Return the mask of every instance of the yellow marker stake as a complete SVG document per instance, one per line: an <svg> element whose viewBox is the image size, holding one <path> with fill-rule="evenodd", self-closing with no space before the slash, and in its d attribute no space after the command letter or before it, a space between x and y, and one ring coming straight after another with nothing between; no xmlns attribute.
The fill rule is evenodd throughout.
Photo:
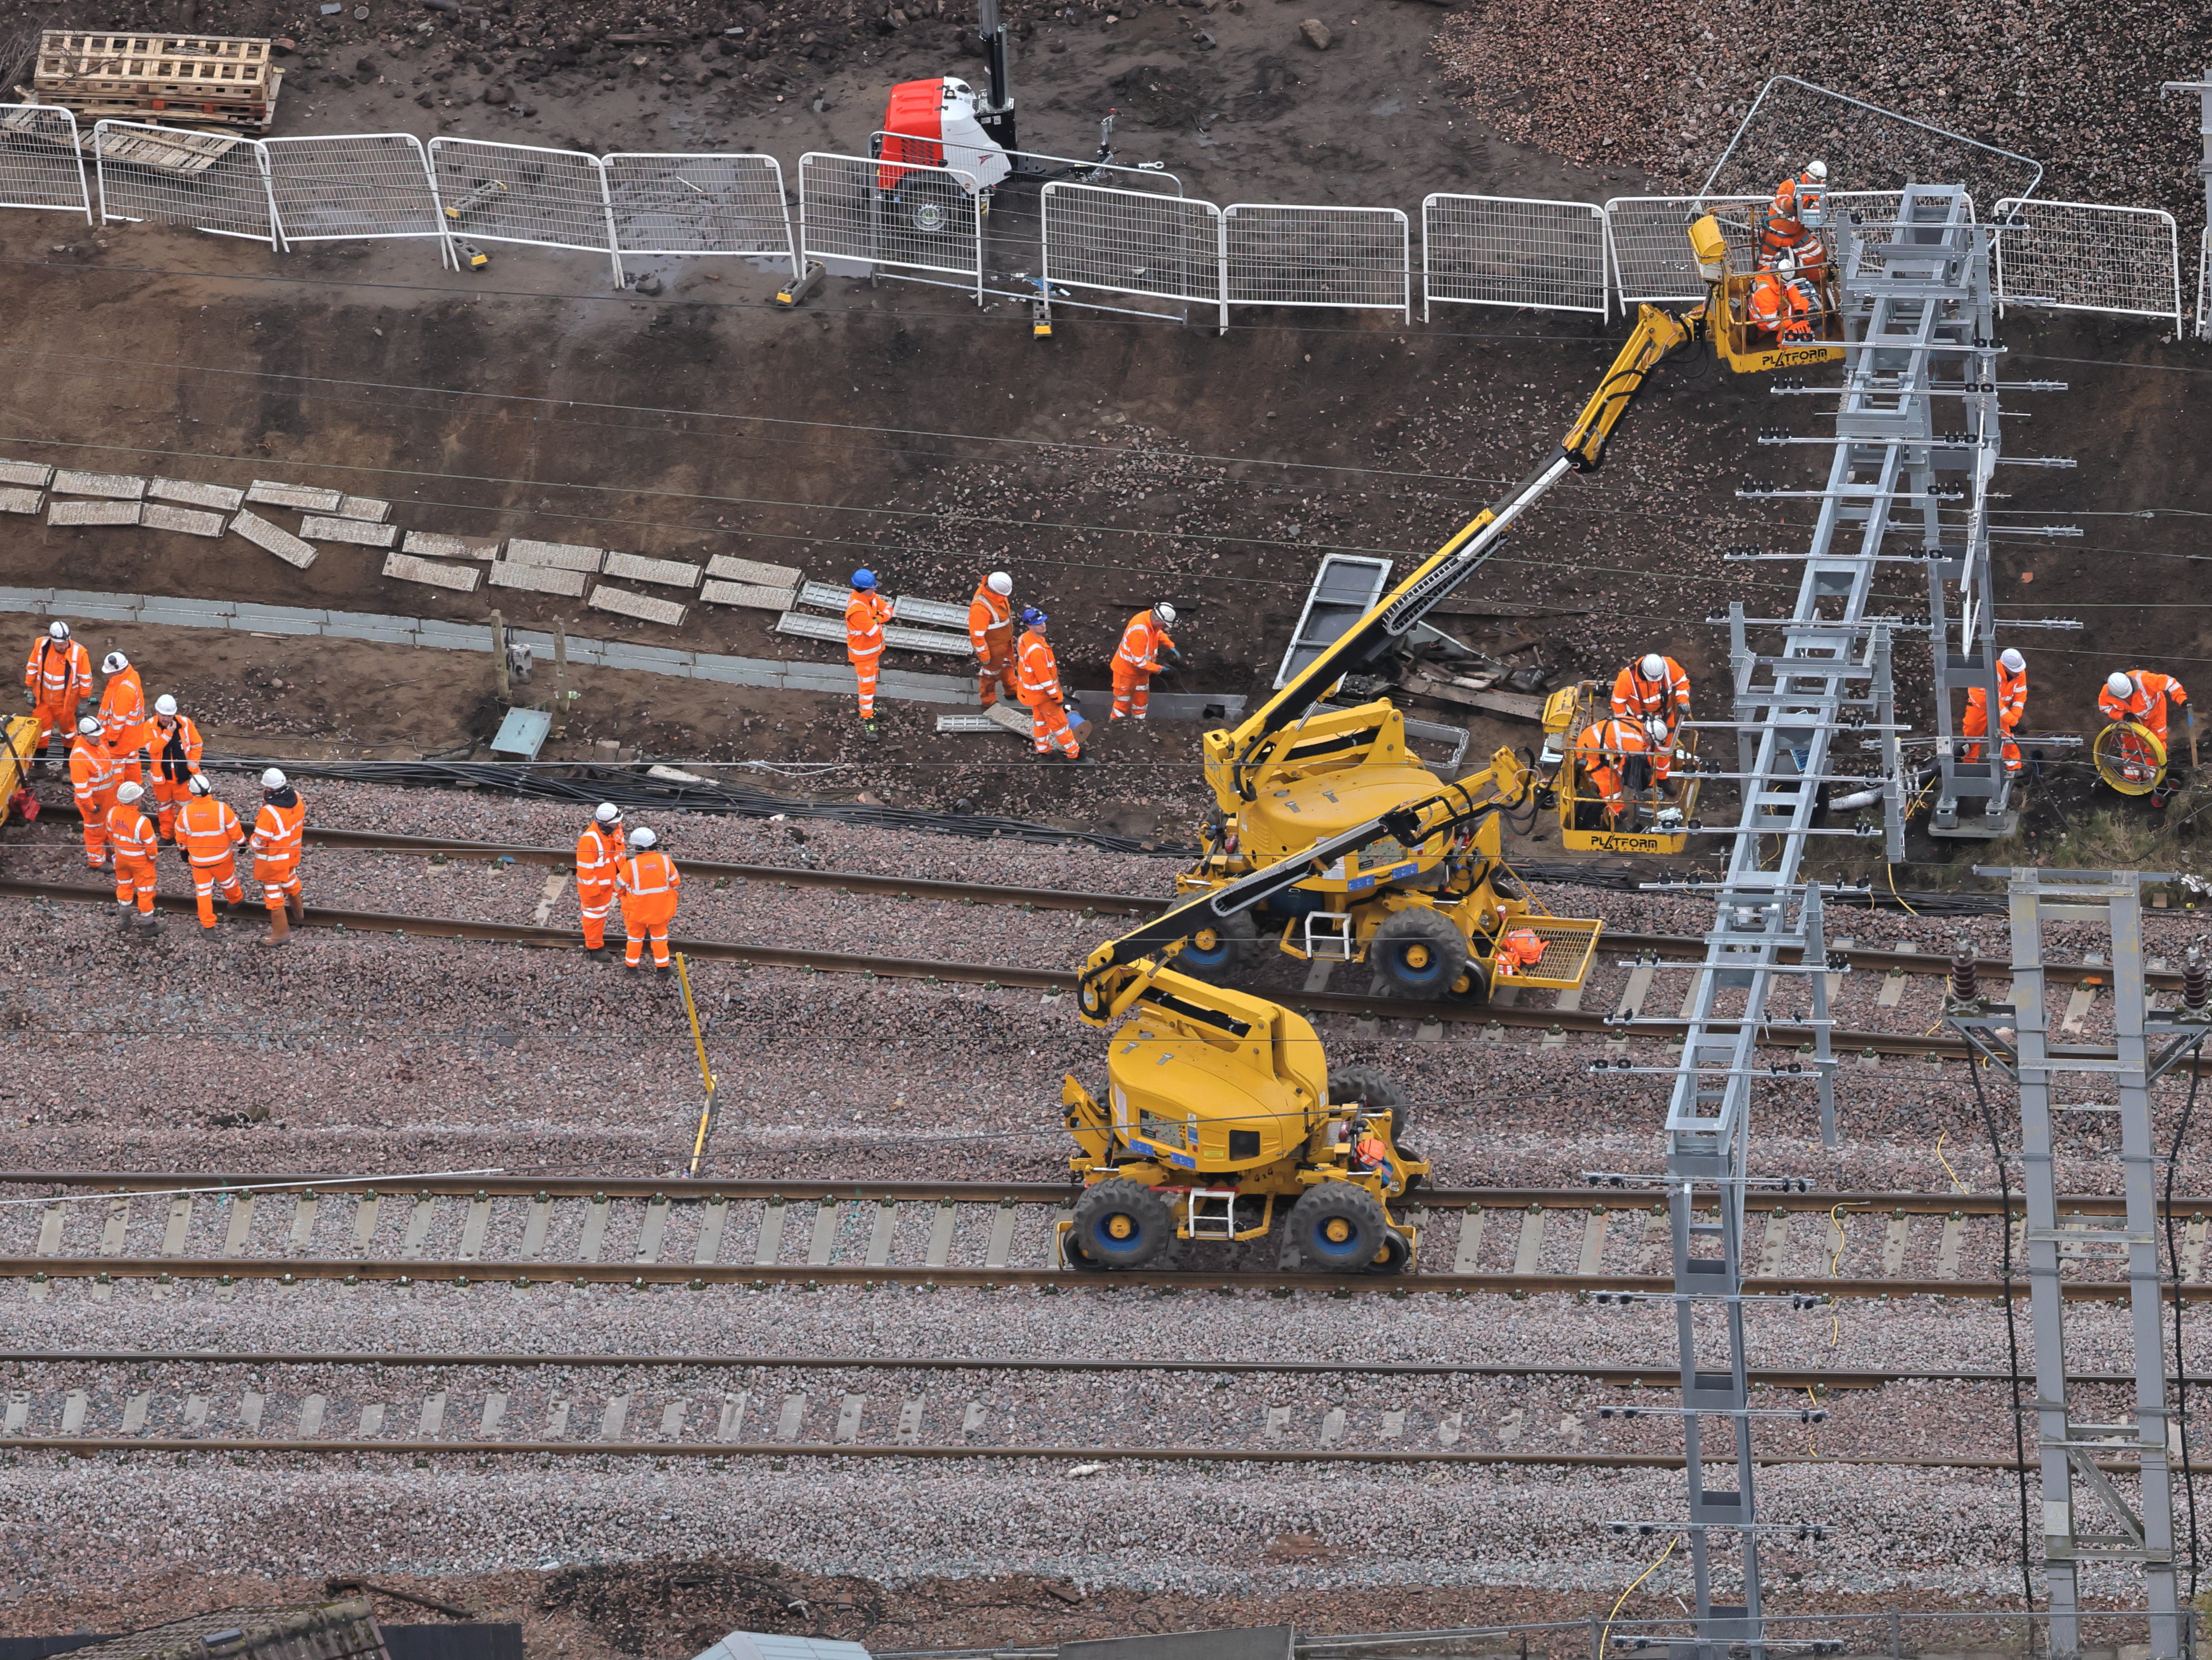
<svg viewBox="0 0 2212 1660"><path fill-rule="evenodd" d="M699 1175L714 1118L716 1081L709 1066L698 1018L688 978L688 968L684 953L675 953L676 968L702 1075L705 1098L688 1174L695 1178Z"/></svg>

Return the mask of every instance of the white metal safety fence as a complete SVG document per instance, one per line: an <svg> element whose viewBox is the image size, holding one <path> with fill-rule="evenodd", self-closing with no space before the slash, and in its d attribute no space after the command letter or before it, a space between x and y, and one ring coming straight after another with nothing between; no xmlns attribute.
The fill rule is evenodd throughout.
<svg viewBox="0 0 2212 1660"><path fill-rule="evenodd" d="M2172 216L2161 210L2059 201L2006 199L1996 204L1992 222L2001 228L1996 238L1996 295L2001 316L2008 305L2031 304L2041 307L2169 319L2178 337L2185 329L2178 228Z"/></svg>
<svg viewBox="0 0 2212 1660"><path fill-rule="evenodd" d="M1753 238L1747 228L1752 210L1768 198L1759 197L1705 198L1615 198L1604 204L1605 238L1618 300L1623 308L1643 302L1689 301L1704 298L1705 284L1692 254L1686 230L1701 213L1714 211L1733 247L1747 248Z"/></svg>
<svg viewBox="0 0 2212 1660"><path fill-rule="evenodd" d="M880 270L929 282L953 277L983 302L983 267L978 182L972 174L956 168L811 151L799 158L800 253L837 274L872 275Z"/></svg>
<svg viewBox="0 0 2212 1660"><path fill-rule="evenodd" d="M266 155L276 216L285 244L340 240L435 238L442 240L443 229L428 159L422 142L410 133L272 138L260 141Z"/></svg>
<svg viewBox="0 0 2212 1660"><path fill-rule="evenodd" d="M1246 203L1224 208L1224 292L1226 304L1395 310L1410 321L1410 244L1407 216L1398 210Z"/></svg>
<svg viewBox="0 0 2212 1660"><path fill-rule="evenodd" d="M447 241L462 239L607 253L612 264L616 287L623 281L601 159L586 153L467 139L437 137L428 146L433 183Z"/></svg>
<svg viewBox="0 0 2212 1660"><path fill-rule="evenodd" d="M1222 210L1210 202L1116 187L1054 180L1042 191L1042 272L1048 291L1073 289L1215 307L1220 328L1227 327L1227 308L1223 285L1224 252Z"/></svg>
<svg viewBox="0 0 2212 1660"><path fill-rule="evenodd" d="M0 207L83 212L88 224L94 222L93 204L81 147L80 134L73 112L67 109L31 105L0 105Z"/></svg>
<svg viewBox="0 0 2212 1660"><path fill-rule="evenodd" d="M186 226L211 234L267 242L274 252L282 250L267 149L262 141L104 119L94 125L94 154L101 221L150 222Z"/></svg>
<svg viewBox="0 0 2212 1660"><path fill-rule="evenodd" d="M1585 203L1439 193L1426 197L1422 207L1424 319L1437 301L1608 313L1604 209Z"/></svg>
<svg viewBox="0 0 2212 1660"><path fill-rule="evenodd" d="M799 275L781 165L772 157L752 154L617 153L605 156L603 179L608 192L617 251L642 255L736 256L776 262Z"/></svg>

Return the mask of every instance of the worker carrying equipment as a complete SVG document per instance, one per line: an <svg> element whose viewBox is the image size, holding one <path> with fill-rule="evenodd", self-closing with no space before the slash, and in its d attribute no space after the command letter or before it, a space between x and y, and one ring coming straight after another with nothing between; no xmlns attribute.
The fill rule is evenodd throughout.
<svg viewBox="0 0 2212 1660"><path fill-rule="evenodd" d="M1069 761L1080 759L1080 748L1065 708L1066 696L1054 652L1047 638L1048 615L1032 607L1021 613L1024 629L1018 647L1019 700L1031 709L1034 752L1043 757L1060 752Z"/></svg>
<svg viewBox="0 0 2212 1660"><path fill-rule="evenodd" d="M1171 665L1180 663L1180 654L1167 631L1177 620L1172 605L1163 602L1133 616L1127 624L1110 666L1113 691L1110 720L1146 719L1150 680L1164 659Z"/></svg>
<svg viewBox="0 0 2212 1660"><path fill-rule="evenodd" d="M188 795L176 816L176 836L192 872L199 922L204 931L212 931L218 925L214 908L214 895L219 889L228 904L236 906L243 902L244 893L235 866L235 849L246 837L233 809L213 794L211 782L204 774L193 773L187 787Z"/></svg>
<svg viewBox="0 0 2212 1660"><path fill-rule="evenodd" d="M2167 733L2167 702L2185 708L2186 691L2177 678L2149 670L2112 673L2099 696L2099 705L2107 720L2116 723L2132 723L2145 727L2164 746Z"/></svg>
<svg viewBox="0 0 2212 1660"><path fill-rule="evenodd" d="M1592 785L1612 826L1633 815L1638 794L1647 787L1650 773L1650 743L1643 728L1632 721L1613 717L1591 723L1580 735L1577 743L1578 765Z"/></svg>
<svg viewBox="0 0 2212 1660"><path fill-rule="evenodd" d="M2002 755L2008 772L2017 774L2022 769L2021 756L2013 737L2024 714L2027 694L2026 660L2021 652L2009 648L2001 654L1997 665L1997 692ZM1977 686L1968 688L1966 706L1960 727L1962 735L1977 739L1989 735L1987 688ZM1983 746L1978 743L1966 746L1962 757L1972 763L1982 760Z"/></svg>
<svg viewBox="0 0 2212 1660"><path fill-rule="evenodd" d="M146 817L138 805L145 794L144 787L134 781L121 783L106 818L107 839L113 851L116 899L122 931L129 936L136 927L139 937L149 937L155 927L155 903L159 837L155 824Z"/></svg>
<svg viewBox="0 0 2212 1660"><path fill-rule="evenodd" d="M672 972L667 931L677 911L680 876L669 856L657 848L657 836L650 828L640 827L628 835L629 855L619 863L617 879L627 941L624 965L631 970L641 968L643 946L650 939L656 973L665 977Z"/></svg>
<svg viewBox="0 0 2212 1660"><path fill-rule="evenodd" d="M190 781L198 776L204 742L194 721L180 714L176 698L165 693L156 700L149 749L154 769L152 791L161 836L164 841L174 841L177 809L188 799Z"/></svg>
<svg viewBox="0 0 2212 1660"><path fill-rule="evenodd" d="M994 707L1002 693L1010 698L1015 695L1013 610L1010 600L1013 581L1006 572L993 571L979 582L969 611L969 631L977 662L978 693L982 708Z"/></svg>
<svg viewBox="0 0 2212 1660"><path fill-rule="evenodd" d="M108 678L100 696L99 713L108 748L124 773L144 781L144 753L151 739L141 676L122 652L112 652L101 661L101 672Z"/></svg>
<svg viewBox="0 0 2212 1660"><path fill-rule="evenodd" d="M99 719L88 715L80 721L70 751L68 764L75 804L80 814L88 867L103 869L106 861L106 818L121 778L120 769L104 741L104 729Z"/></svg>
<svg viewBox="0 0 2212 1660"><path fill-rule="evenodd" d="M83 647L71 638L68 623L55 620L32 647L24 673L26 698L39 725L39 750L46 748L58 730L65 745L76 728L78 703L93 694L90 660Z"/></svg>
<svg viewBox="0 0 2212 1660"><path fill-rule="evenodd" d="M304 805L282 770L270 767L261 775L264 799L250 842L254 859L254 878L262 888L263 903L268 915L269 932L258 944L278 947L289 942L291 926L304 921L303 895L300 872L303 845Z"/></svg>
<svg viewBox="0 0 2212 1660"><path fill-rule="evenodd" d="M1690 718L1688 678L1678 660L1651 652L1619 672L1613 684L1610 703L1613 715L1637 721L1644 729L1649 740L1654 781L1664 784L1670 775L1676 733L1680 722Z"/></svg>
<svg viewBox="0 0 2212 1660"><path fill-rule="evenodd" d="M596 807L592 822L579 836L575 848L574 873L586 948L590 956L603 963L607 962L605 928L626 840L620 807L604 801Z"/></svg>
<svg viewBox="0 0 2212 1660"><path fill-rule="evenodd" d="M1784 254L1793 257L1798 268L1808 271L1825 263L1827 252L1816 231L1824 221L1827 172L1824 161L1814 158L1800 174L1783 179L1766 210L1760 234L1758 263L1760 271L1775 269Z"/></svg>
<svg viewBox="0 0 2212 1660"><path fill-rule="evenodd" d="M878 734L874 722L874 705L884 648L884 624L890 619L892 605L878 593L878 578L865 567L854 572L851 593L845 611L848 658L855 669L858 683L859 712L865 733L872 738Z"/></svg>

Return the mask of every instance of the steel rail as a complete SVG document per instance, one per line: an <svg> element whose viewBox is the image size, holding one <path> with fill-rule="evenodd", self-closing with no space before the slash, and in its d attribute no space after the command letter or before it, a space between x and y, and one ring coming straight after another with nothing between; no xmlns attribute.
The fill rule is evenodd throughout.
<svg viewBox="0 0 2212 1660"><path fill-rule="evenodd" d="M1671 1301L1671 1277L1638 1274L1430 1273L1334 1275L1255 1270L1171 1269L1102 1272L957 1266L751 1264L278 1257L94 1256L15 1256L0 1260L0 1276L44 1283L61 1280L243 1282L270 1280L286 1286L307 1281L476 1286L585 1285L711 1286L829 1286L1081 1289L1355 1293L1635 1293ZM2008 1289L1999 1281L1806 1276L1747 1276L1745 1294L1778 1297L1801 1294L1865 1299L1936 1297L1978 1300L2002 1299ZM2130 1293L2125 1281L2064 1281L2062 1294L2072 1300L2125 1299ZM2212 1283L2184 1285L2185 1302L2212 1301Z"/></svg>
<svg viewBox="0 0 2212 1660"><path fill-rule="evenodd" d="M697 959L888 979L1036 989L1060 995L1075 991L1080 976L1068 970L906 958L805 950L741 942L672 937L672 947ZM1640 1018L1631 1029L1598 1013L1288 990L1267 993L1271 1000L1306 1012L1455 1025L1550 1030L1585 1037L1680 1039L1686 1022ZM580 950L580 934L568 929L531 925L336 909L316 906L295 927L420 938L487 941L562 950ZM1830 1034L1836 1049L1897 1055L1969 1058L1969 1049L1961 1038L1838 1030ZM0 897L112 906L112 891L45 880L0 878ZM1810 1027L1768 1022L1761 1026L1760 1048L1795 1049L1813 1041ZM155 903L171 914L192 915L196 902L187 896L162 895Z"/></svg>
<svg viewBox="0 0 2212 1660"><path fill-rule="evenodd" d="M1007 1356L949 1357L676 1353L639 1356L597 1353L462 1353L308 1351L112 1350L0 1350L0 1364L371 1368L513 1370L550 1369L972 1371L1085 1374L1121 1373L1570 1378L1632 1387L1672 1382L1677 1373L1671 1361L1647 1365L1381 1361L1232 1361L1126 1359L1073 1359ZM1892 1369L1753 1367L1752 1379L1759 1387L1790 1391L1814 1389L1865 1390L1901 1382L2004 1383L2008 1373L1923 1366ZM2069 1373L2076 1383L2125 1386L2133 1381L2129 1373ZM2212 1384L2209 1373L2189 1377L2191 1385Z"/></svg>
<svg viewBox="0 0 2212 1660"><path fill-rule="evenodd" d="M683 874L906 899L1139 917L1158 915L1176 903L1176 898L1108 892L1018 887L831 870L679 859L675 861ZM309 827L304 836L308 842L331 848L497 860L565 869L574 866L573 852L558 848ZM1836 967L1934 977L1949 973L1949 958L1932 953L1831 946L1828 960ZM1601 937L1600 949L1689 963L1703 961L1705 941L1692 937L1608 930ZM2087 964L2050 966L2045 977L2054 982L2100 984L2109 980L2109 969ZM2010 978L2011 966L2005 958L1976 958L1978 971L2001 980ZM2147 974L2147 984L2179 989L2183 981L2179 971L2159 970ZM75 808L42 806L42 817L75 818ZM1779 960L1794 963L1801 959L1794 948L1783 952ZM54 851L77 849L74 841L51 844Z"/></svg>
<svg viewBox="0 0 2212 1660"><path fill-rule="evenodd" d="M678 1177L556 1177L528 1173L440 1177L227 1171L0 1171L0 1187L46 1185L63 1189L112 1189L114 1196L174 1189L218 1194L249 1189L296 1194L309 1190L337 1194L374 1192L389 1197L438 1196L666 1200L673 1203L760 1201L924 1201L958 1204L1067 1204L1081 1193L1073 1183L996 1183L843 1178L687 1178ZM1664 1201L1660 1190L1590 1187L1559 1189L1477 1187L1449 1189L1421 1187L1404 1201L1412 1210L1471 1208L1644 1212ZM1747 1206L1751 1211L1893 1213L1923 1215L1995 1216L2004 1208L1999 1195L1874 1191L1778 1191L1752 1195ZM2068 1196L2058 1201L2065 1210L2086 1214L2121 1214L2124 1201L2118 1195ZM2212 1196L2175 1195L2173 1213L2212 1216Z"/></svg>

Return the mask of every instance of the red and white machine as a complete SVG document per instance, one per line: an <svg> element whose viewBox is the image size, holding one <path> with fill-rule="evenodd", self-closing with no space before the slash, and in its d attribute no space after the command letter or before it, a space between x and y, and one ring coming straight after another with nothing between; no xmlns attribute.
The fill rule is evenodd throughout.
<svg viewBox="0 0 2212 1660"><path fill-rule="evenodd" d="M890 90L878 150L878 188L888 193L896 191L912 167L950 167L972 176L979 191L989 191L1015 171L1006 150L979 119L980 101L972 88L962 79L946 76L899 83Z"/></svg>

